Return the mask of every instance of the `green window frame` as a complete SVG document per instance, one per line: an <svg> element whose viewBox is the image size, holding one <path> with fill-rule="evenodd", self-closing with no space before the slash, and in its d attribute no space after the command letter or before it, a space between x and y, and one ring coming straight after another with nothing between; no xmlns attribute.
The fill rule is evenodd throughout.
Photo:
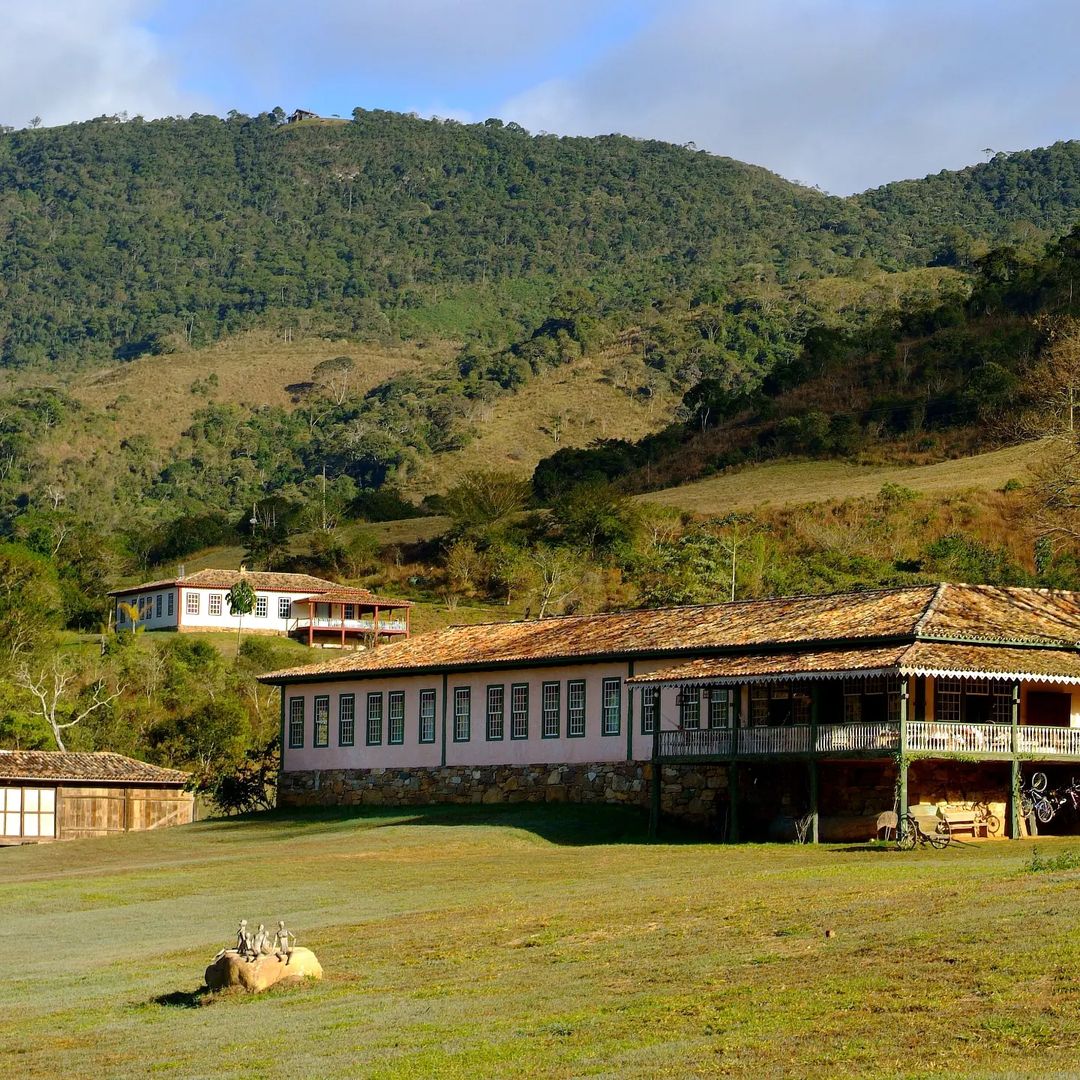
<svg viewBox="0 0 1080 1080"><path fill-rule="evenodd" d="M339 746L353 746L355 741L355 694L350 693L339 695L339 723L338 742Z"/></svg>
<svg viewBox="0 0 1080 1080"><path fill-rule="evenodd" d="M382 692L372 692L367 694L366 731L366 742L367 746L382 745L383 700Z"/></svg>
<svg viewBox="0 0 1080 1080"><path fill-rule="evenodd" d="M289 748L302 748L304 744L305 714L305 699L301 697L291 697L289 701Z"/></svg>
<svg viewBox="0 0 1080 1080"><path fill-rule="evenodd" d="M528 739L529 705L529 683L519 683L511 685L511 704L510 708L511 722L510 736L512 740L521 740Z"/></svg>
<svg viewBox="0 0 1080 1080"><path fill-rule="evenodd" d="M586 708L587 700L585 679L569 680L567 684L567 738L580 738L586 736Z"/></svg>
<svg viewBox="0 0 1080 1080"><path fill-rule="evenodd" d="M701 688L697 686L682 687L678 695L680 727L684 730L701 730Z"/></svg>
<svg viewBox="0 0 1080 1080"><path fill-rule="evenodd" d="M615 677L603 678L602 684L601 705L601 733L605 736L618 736L621 731L621 679Z"/></svg>
<svg viewBox="0 0 1080 1080"><path fill-rule="evenodd" d="M659 715L661 687L656 686L643 686L641 690L641 734L650 735L654 733Z"/></svg>
<svg viewBox="0 0 1080 1080"><path fill-rule="evenodd" d="M468 742L471 737L471 687L454 687L453 742Z"/></svg>
<svg viewBox="0 0 1080 1080"><path fill-rule="evenodd" d="M561 684L557 682L543 682L542 687L542 738L546 739L559 738L561 734Z"/></svg>
<svg viewBox="0 0 1080 1080"><path fill-rule="evenodd" d="M720 729L729 729L733 726L734 710L734 689L730 687L711 687L708 692L708 727L713 730Z"/></svg>
<svg viewBox="0 0 1080 1080"><path fill-rule="evenodd" d="M313 748L324 748L329 746L329 729L330 699L329 695L316 695L313 700Z"/></svg>
<svg viewBox="0 0 1080 1080"><path fill-rule="evenodd" d="M436 738L436 691L432 689L424 689L419 692L418 709L418 741L423 744L434 743Z"/></svg>
<svg viewBox="0 0 1080 1080"><path fill-rule="evenodd" d="M487 686L486 699L486 741L500 741L504 738L505 730L505 687L501 683Z"/></svg>
<svg viewBox="0 0 1080 1080"><path fill-rule="evenodd" d="M405 725L405 691L389 691L388 696L387 707L388 745L404 745Z"/></svg>

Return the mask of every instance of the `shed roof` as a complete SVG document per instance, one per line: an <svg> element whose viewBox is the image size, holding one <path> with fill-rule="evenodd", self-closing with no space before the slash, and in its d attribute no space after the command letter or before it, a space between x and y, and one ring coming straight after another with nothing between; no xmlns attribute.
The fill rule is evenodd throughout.
<svg viewBox="0 0 1080 1080"><path fill-rule="evenodd" d="M861 648L926 640L1072 648L1080 639L1080 594L1058 591L943 584L741 602L452 627L359 654L273 672L262 677L265 682L277 683L496 666L553 663L593 658L726 653L826 651L838 647Z"/></svg>
<svg viewBox="0 0 1080 1080"><path fill-rule="evenodd" d="M877 674L973 677L1006 680L1080 684L1080 650L1073 648L1006 646L919 640L907 645L865 649L854 648L702 658L635 676L627 682L640 685L725 684L783 679L804 680Z"/></svg>
<svg viewBox="0 0 1080 1080"><path fill-rule="evenodd" d="M0 750L0 780L22 780L108 782L139 784L161 784L183 786L189 779L189 774L179 770L159 767L112 752L79 752Z"/></svg>

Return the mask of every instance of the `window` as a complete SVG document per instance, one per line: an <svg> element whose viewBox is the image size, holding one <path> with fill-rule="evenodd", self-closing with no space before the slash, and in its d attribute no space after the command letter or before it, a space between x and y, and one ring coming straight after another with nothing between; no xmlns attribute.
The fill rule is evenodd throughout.
<svg viewBox="0 0 1080 1080"><path fill-rule="evenodd" d="M263 618L268 617L269 605L269 601L268 597L264 595L256 596L255 610L254 611L255 616Z"/></svg>
<svg viewBox="0 0 1080 1080"><path fill-rule="evenodd" d="M660 700L660 687L644 686L641 692L641 728L642 734L653 734L656 729Z"/></svg>
<svg viewBox="0 0 1080 1080"><path fill-rule="evenodd" d="M285 620L289 619L291 615L291 609L292 601L290 597L279 597L277 606L278 618Z"/></svg>
<svg viewBox="0 0 1080 1080"><path fill-rule="evenodd" d="M617 678L604 678L602 685L602 704L601 731L604 736L615 736L619 734L621 729L621 680Z"/></svg>
<svg viewBox="0 0 1080 1080"><path fill-rule="evenodd" d="M561 687L559 682L545 682L542 686L542 738L559 738L561 729Z"/></svg>
<svg viewBox="0 0 1080 1080"><path fill-rule="evenodd" d="M155 598L155 617L160 618L162 615L162 603L163 601L162 594L157 594Z"/></svg>
<svg viewBox="0 0 1080 1080"><path fill-rule="evenodd" d="M528 684L514 684L511 688L511 739L519 740L528 738L529 688Z"/></svg>
<svg viewBox="0 0 1080 1080"><path fill-rule="evenodd" d="M55 837L55 788L24 788L12 787L6 789L0 788L0 835L12 837Z"/></svg>
<svg viewBox="0 0 1080 1080"><path fill-rule="evenodd" d="M303 697L295 697L290 699L289 708L289 748L302 748L304 744L304 733L305 719L304 712L305 706Z"/></svg>
<svg viewBox="0 0 1080 1080"><path fill-rule="evenodd" d="M200 612L200 594L196 591L189 591L185 597L185 612L189 615L198 615Z"/></svg>
<svg viewBox="0 0 1080 1080"><path fill-rule="evenodd" d="M419 692L419 743L435 743L436 727L435 715L436 695L435 690L430 689Z"/></svg>
<svg viewBox="0 0 1080 1080"><path fill-rule="evenodd" d="M708 702L709 706L708 725L710 729L720 729L732 727L734 698L734 691L730 688L722 688L712 687L708 692Z"/></svg>
<svg viewBox="0 0 1080 1080"><path fill-rule="evenodd" d="M347 620L351 620L355 619L355 604L345 604L344 606L343 617Z"/></svg>
<svg viewBox="0 0 1080 1080"><path fill-rule="evenodd" d="M459 687L454 689L454 715L453 738L455 742L468 741L471 735L471 689L467 687Z"/></svg>
<svg viewBox="0 0 1080 1080"><path fill-rule="evenodd" d="M586 716L585 712L586 700L586 685L584 680L570 680L567 685L568 692L567 699L567 737L584 737L586 730Z"/></svg>
<svg viewBox="0 0 1080 1080"><path fill-rule="evenodd" d="M764 684L753 684L750 689L750 726L764 726L768 725L769 709L769 693L768 686Z"/></svg>
<svg viewBox="0 0 1080 1080"><path fill-rule="evenodd" d="M503 740L504 735L504 687L500 685L487 687L486 736L489 741Z"/></svg>
<svg viewBox="0 0 1080 1080"><path fill-rule="evenodd" d="M328 695L319 695L314 698L313 707L314 705L313 747L327 747L329 742L329 704L330 700Z"/></svg>
<svg viewBox="0 0 1080 1080"><path fill-rule="evenodd" d="M393 691L388 693L388 744L399 745L404 744L405 718L405 691Z"/></svg>
<svg viewBox="0 0 1080 1080"><path fill-rule="evenodd" d="M367 745L380 745L382 741L382 717L383 701L381 693L375 692L367 694L367 717L366 740Z"/></svg>
<svg viewBox="0 0 1080 1080"><path fill-rule="evenodd" d="M678 698L680 722L680 726L686 730L700 730L701 708L701 696L700 687L685 687L680 690Z"/></svg>
<svg viewBox="0 0 1080 1080"><path fill-rule="evenodd" d="M174 595L171 591L167 596L167 616L171 618L174 614Z"/></svg>
<svg viewBox="0 0 1080 1080"><path fill-rule="evenodd" d="M223 611L223 595L214 593L208 597L208 614L211 616L221 616Z"/></svg>
<svg viewBox="0 0 1080 1080"><path fill-rule="evenodd" d="M1012 720L1012 692L1010 687L996 682L993 692L991 715L991 722L999 724L1010 724Z"/></svg>
<svg viewBox="0 0 1080 1080"><path fill-rule="evenodd" d="M353 746L355 738L355 694L342 694L339 698L339 731L338 742L339 746Z"/></svg>

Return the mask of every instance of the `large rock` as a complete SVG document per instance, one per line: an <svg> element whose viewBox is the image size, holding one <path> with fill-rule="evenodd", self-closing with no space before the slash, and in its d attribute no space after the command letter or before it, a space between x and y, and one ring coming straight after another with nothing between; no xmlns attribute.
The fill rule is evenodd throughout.
<svg viewBox="0 0 1080 1080"><path fill-rule="evenodd" d="M314 953L305 948L297 947L292 950L287 964L275 955L262 956L253 961L246 960L233 950L227 951L205 970L205 981L209 989L214 991L239 987L251 993L261 992L285 980L297 981L303 978L322 979L322 969Z"/></svg>

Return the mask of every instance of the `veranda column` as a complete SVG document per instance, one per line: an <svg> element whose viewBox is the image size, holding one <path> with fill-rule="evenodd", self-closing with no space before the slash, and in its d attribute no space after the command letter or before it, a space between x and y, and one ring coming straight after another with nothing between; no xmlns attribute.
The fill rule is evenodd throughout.
<svg viewBox="0 0 1080 1080"><path fill-rule="evenodd" d="M315 606L314 602L309 600L309 616L308 639L308 645L310 648L313 644L313 637L315 614Z"/></svg>
<svg viewBox="0 0 1080 1080"><path fill-rule="evenodd" d="M739 841L739 824L738 813L739 791L739 773L737 760L739 751L739 734L742 718L743 686L737 686L736 691L736 698L738 705L734 712L734 726L732 736L731 760L729 764L728 776L729 792L729 817L728 838L729 842L735 843Z"/></svg>
<svg viewBox="0 0 1080 1080"><path fill-rule="evenodd" d="M378 645L379 621L379 606L375 604L373 615L373 632L372 639L373 645Z"/></svg>
<svg viewBox="0 0 1080 1080"><path fill-rule="evenodd" d="M808 763L809 780L810 813L811 819L810 834L811 842L815 844L819 843L819 782L817 752L817 730L819 722L820 688L815 683L811 688L810 715L810 759Z"/></svg>
<svg viewBox="0 0 1080 1080"><path fill-rule="evenodd" d="M650 799L650 813L648 831L649 838L654 840L657 836L661 809L661 795L660 734L662 710L661 703L663 688L657 687L652 739ZM640 693L644 694L645 690L643 687Z"/></svg>
<svg viewBox="0 0 1080 1080"><path fill-rule="evenodd" d="M1011 745L1010 780L1011 784L1009 798L1010 820L1010 839L1020 839L1020 809L1018 803L1018 796L1020 777L1020 766L1018 754L1019 738L1020 684L1014 682L1012 686L1010 719L1011 725Z"/></svg>
<svg viewBox="0 0 1080 1080"><path fill-rule="evenodd" d="M909 698L909 690L908 679L901 679L900 690L899 710L898 765L898 836L901 835L904 818L908 811L908 762L906 754L907 746L907 729Z"/></svg>
<svg viewBox="0 0 1080 1080"><path fill-rule="evenodd" d="M344 649L346 645L345 611L347 609L343 601L341 607L341 648Z"/></svg>

